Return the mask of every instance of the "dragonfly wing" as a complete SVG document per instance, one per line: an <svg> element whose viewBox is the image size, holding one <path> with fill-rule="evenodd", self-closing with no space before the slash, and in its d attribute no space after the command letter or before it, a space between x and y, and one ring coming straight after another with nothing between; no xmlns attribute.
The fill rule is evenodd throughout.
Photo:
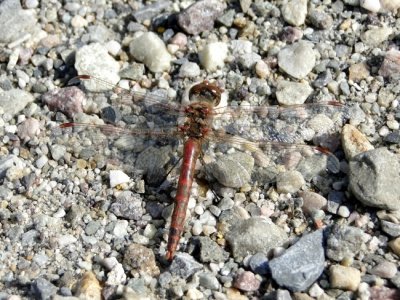
<svg viewBox="0 0 400 300"><path fill-rule="evenodd" d="M63 123L52 131L58 133L53 137L56 143L67 147L68 151L73 153L74 157L90 161L92 165L101 168L111 165L117 166L127 172L144 174L149 184L158 184L160 180L164 179L168 169L168 163L173 164L173 157L174 149L178 144L177 139L179 136L176 126L160 128L150 128L142 126L128 126L124 127L105 124L99 118L91 117L92 123L84 122ZM87 117L83 119L88 121Z"/></svg>
<svg viewBox="0 0 400 300"><path fill-rule="evenodd" d="M234 153L238 150L251 155L254 160L254 167L252 167L252 180L264 184L268 184L275 181L278 175L287 171L297 171L301 173L305 180L310 181L317 176L322 176L328 173L335 174L340 171L339 161L328 149L335 150L340 142L338 132L348 116L346 107L335 103L329 104L315 104L292 107L254 107L242 110L233 108L229 113L218 116L213 125L217 128L209 138L214 144L214 152L220 154L211 165L215 174L224 173L220 170L229 156L237 165L239 160ZM218 174L216 178L222 185L227 185L227 180L222 179ZM237 174L234 172L226 172L229 177ZM230 187L238 187L239 184L231 184ZM242 173L244 179L248 178Z"/></svg>
<svg viewBox="0 0 400 300"><path fill-rule="evenodd" d="M304 141L313 141L319 144L325 140L331 135L337 133L348 117L348 108L336 102L330 102L321 104L307 104L288 107L274 106L243 106L227 108L225 112L220 114L220 109L216 109L216 118L214 122L214 127L227 133L240 136L249 140L259 140L274 141L282 143L304 143ZM328 144L323 146L330 146Z"/></svg>

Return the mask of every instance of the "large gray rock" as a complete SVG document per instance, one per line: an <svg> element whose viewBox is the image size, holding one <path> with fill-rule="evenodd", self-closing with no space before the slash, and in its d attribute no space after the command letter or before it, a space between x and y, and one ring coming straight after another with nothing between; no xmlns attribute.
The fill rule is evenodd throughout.
<svg viewBox="0 0 400 300"><path fill-rule="evenodd" d="M18 89L10 89L12 90L5 91L2 93L0 93L0 107L2 107L5 113L7 113L13 116L17 114L25 108L29 103L34 101L34 99L33 95L25 91Z"/></svg>
<svg viewBox="0 0 400 300"><path fill-rule="evenodd" d="M14 41L26 34L31 33L35 30L35 26L37 22L37 18L36 14L34 10L23 10L21 6L21 2L17 0L6 0L4 1L0 1L0 43L9 43Z"/></svg>
<svg viewBox="0 0 400 300"><path fill-rule="evenodd" d="M269 264L273 279L281 286L285 287L292 291L304 291L314 283L323 272L325 260L323 242L323 231L319 230L303 237L296 243L280 256L271 260Z"/></svg>
<svg viewBox="0 0 400 300"><path fill-rule="evenodd" d="M366 205L383 209L396 210L400 209L400 166L399 159L385 148L380 148L368 151L355 156L350 162L349 167L349 187L357 199Z"/></svg>

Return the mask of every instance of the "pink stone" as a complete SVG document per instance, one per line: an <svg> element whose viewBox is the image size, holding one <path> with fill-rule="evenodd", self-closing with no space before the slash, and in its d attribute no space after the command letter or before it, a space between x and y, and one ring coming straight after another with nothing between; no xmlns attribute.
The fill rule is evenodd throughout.
<svg viewBox="0 0 400 300"><path fill-rule="evenodd" d="M37 119L33 118L28 118L22 123L18 126L18 135L22 140L27 141L29 140L40 133L40 123Z"/></svg>
<svg viewBox="0 0 400 300"><path fill-rule="evenodd" d="M171 44L178 45L180 49L184 49L186 47L187 43L187 36L184 34L180 32L179 32L173 36L170 41Z"/></svg>
<svg viewBox="0 0 400 300"><path fill-rule="evenodd" d="M383 62L379 70L379 75L383 76L384 77L390 77L399 76L400 74L400 51L395 50L391 48L386 54Z"/></svg>
<svg viewBox="0 0 400 300"><path fill-rule="evenodd" d="M70 86L72 87L68 87L56 90L51 91L47 93L42 96L42 101L47 104L50 110L55 111L59 111L65 114L70 117L71 117L75 114L83 111L82 105L86 98L84 93L78 88L74 86Z"/></svg>
<svg viewBox="0 0 400 300"><path fill-rule="evenodd" d="M260 285L261 282L257 279L253 273L249 271L247 271L240 273L236 278L233 286L243 291L254 291L259 289Z"/></svg>

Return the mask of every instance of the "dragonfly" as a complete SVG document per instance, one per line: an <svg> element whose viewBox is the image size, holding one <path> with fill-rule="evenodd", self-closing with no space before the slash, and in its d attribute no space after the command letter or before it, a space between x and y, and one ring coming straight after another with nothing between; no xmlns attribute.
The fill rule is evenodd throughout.
<svg viewBox="0 0 400 300"><path fill-rule="evenodd" d="M331 165L332 173L338 172L338 159L323 145L313 146L303 142L316 137L328 137L336 132L345 121L347 116L347 106L335 101L288 106L270 105L255 105L247 102L227 104L224 100L225 92L217 83L206 80L195 84L188 89L186 95L189 100L186 104L169 101L166 96L158 93L144 92L128 88L123 88L91 75L80 75L70 80L69 85L85 84L94 85L109 93L114 107L118 106L129 115L117 124L99 124L98 120L93 123L75 121L63 123L59 126L64 129L73 129L79 132L90 130L98 132L108 140L116 140L127 139L134 144L130 150L139 152L147 147L145 141L153 141L149 144L154 146L157 140L179 140L183 147L180 170L167 244L166 259L170 262L174 257L184 228L189 199L196 171L196 165L199 159L205 163L206 152L203 148L211 147L215 154L209 154L216 159L215 153L223 153L235 151L250 153L255 163L254 171L258 180L268 180L264 175L271 163L284 164L290 154L299 152L304 159L316 155L326 160L327 166Z"/></svg>

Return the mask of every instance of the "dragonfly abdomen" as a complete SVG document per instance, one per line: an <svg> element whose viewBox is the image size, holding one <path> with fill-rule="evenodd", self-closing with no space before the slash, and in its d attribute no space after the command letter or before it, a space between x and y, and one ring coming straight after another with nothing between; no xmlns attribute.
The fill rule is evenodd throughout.
<svg viewBox="0 0 400 300"><path fill-rule="evenodd" d="M184 225L188 203L192 186L195 168L198 157L199 157L201 144L200 140L195 138L189 138L184 145L183 159L178 183L177 192L175 199L175 204L171 220L171 224L169 233L166 256L167 260L172 260L178 244Z"/></svg>

